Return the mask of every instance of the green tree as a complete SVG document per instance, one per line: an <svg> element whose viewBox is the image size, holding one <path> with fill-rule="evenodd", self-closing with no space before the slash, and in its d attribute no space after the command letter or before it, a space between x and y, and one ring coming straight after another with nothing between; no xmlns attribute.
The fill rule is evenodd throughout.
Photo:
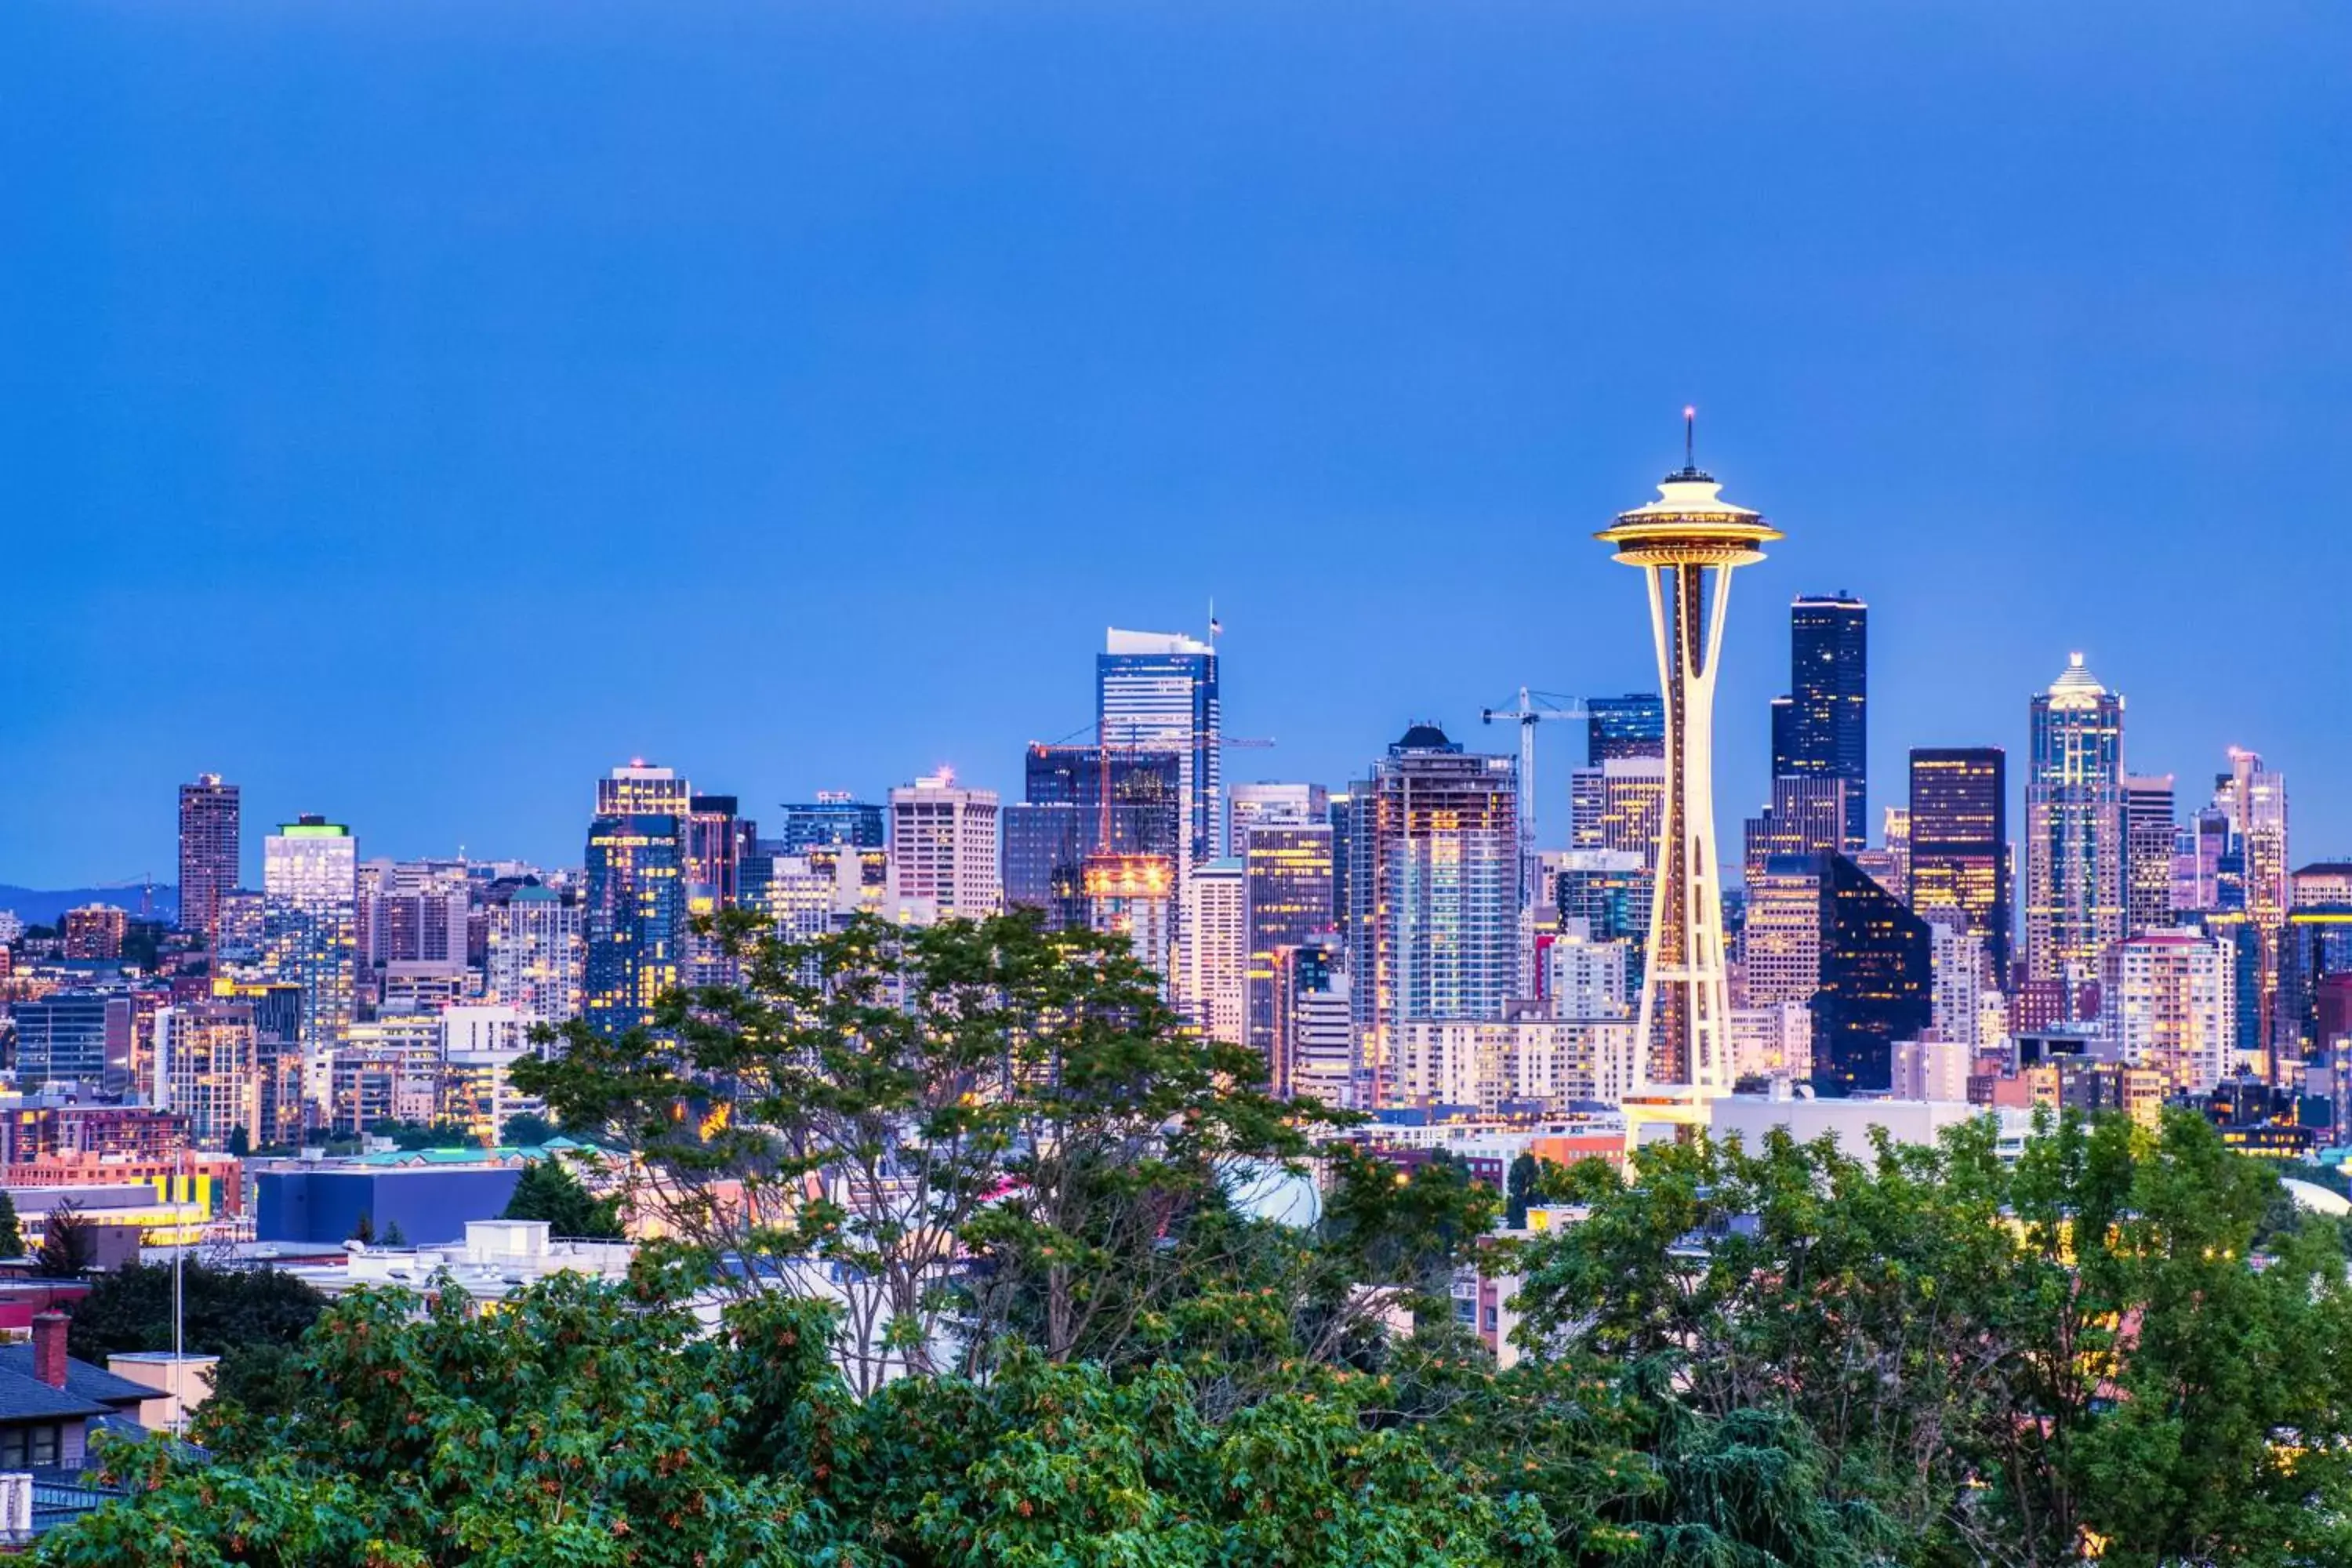
<svg viewBox="0 0 2352 1568"><path fill-rule="evenodd" d="M499 1142L505 1145L525 1148L542 1146L557 1135L557 1129L545 1116L532 1112L519 1112L508 1117L500 1131Z"/></svg>
<svg viewBox="0 0 2352 1568"><path fill-rule="evenodd" d="M1302 1160L1315 1107L1288 1107L1267 1095L1259 1055L1186 1031L1124 938L1081 931L1045 931L1030 912L911 930L868 918L803 944L783 941L740 910L701 923L739 963L745 984L664 998L655 1028L609 1039L574 1021L559 1053L517 1063L516 1086L543 1098L566 1126L616 1139L636 1153L644 1177L632 1199L705 1253L814 1262L724 1270L734 1288L844 1298L841 1346L854 1387L869 1393L898 1366L929 1371L948 1345L975 1368L1016 1321L1056 1360L1113 1352L1182 1287L1162 1238L1192 1207L1216 1204L1236 1163Z"/></svg>
<svg viewBox="0 0 2352 1568"><path fill-rule="evenodd" d="M5 1189L0 1189L0 1258L18 1258L24 1256L25 1248L19 1219L12 1197Z"/></svg>
<svg viewBox="0 0 2352 1568"><path fill-rule="evenodd" d="M182 1342L190 1352L221 1357L214 1376L215 1395L267 1409L281 1407L285 1394L277 1384L289 1353L326 1307L326 1299L308 1283L278 1270L216 1268L192 1259L183 1264L179 1285L182 1306ZM98 1363L118 1353L164 1351L173 1348L173 1280L171 1267L133 1262L93 1279L89 1294L73 1309L68 1341L71 1354Z"/></svg>
<svg viewBox="0 0 2352 1568"><path fill-rule="evenodd" d="M95 1258L95 1240L75 1203L66 1198L50 1209L45 1217L42 1242L34 1256L34 1273L41 1278L77 1279L89 1269Z"/></svg>
<svg viewBox="0 0 2352 1568"><path fill-rule="evenodd" d="M597 1198L562 1160L551 1157L531 1161L521 1172L502 1217L548 1222L552 1237L619 1240L625 1236L616 1198Z"/></svg>
<svg viewBox="0 0 2352 1568"><path fill-rule="evenodd" d="M239 1158L247 1157L252 1152L251 1137L245 1126L240 1125L232 1128L226 1142L226 1152Z"/></svg>

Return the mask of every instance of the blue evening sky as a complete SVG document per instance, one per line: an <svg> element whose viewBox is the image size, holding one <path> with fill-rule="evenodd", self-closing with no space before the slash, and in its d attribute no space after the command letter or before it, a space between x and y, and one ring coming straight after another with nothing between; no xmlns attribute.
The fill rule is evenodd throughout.
<svg viewBox="0 0 2352 1568"><path fill-rule="evenodd" d="M1785 685L1787 600L1845 587L1872 603L1873 821L1913 744L1998 742L2022 752L2027 700L2078 648L2127 698L2129 761L2195 783L2244 743L2290 775L2297 859L2352 850L2347 581L2352 570L2352 11L2336 0L2266 4L1596 3L1075 4L92 3L0 8L0 566L5 633L0 880L47 886L172 871L173 785L207 768L245 784L251 860L264 824L312 809L354 823L365 852L577 858L596 773L638 752L760 808L823 786L877 793L938 763L1017 794L1021 744L1089 722L1091 658L1105 626L1198 628L1213 595L1225 625L1228 730L1281 744L1229 757L1232 776L1345 778L1417 716L1478 741L1474 714L1519 686L1603 693L1654 685L1639 583L1589 536L1680 458L1680 406L1700 405L1700 458L1790 534L1735 593L1717 789L1732 822L1765 793L1767 700ZM1559 826L1572 736L1547 734L1544 812Z"/></svg>

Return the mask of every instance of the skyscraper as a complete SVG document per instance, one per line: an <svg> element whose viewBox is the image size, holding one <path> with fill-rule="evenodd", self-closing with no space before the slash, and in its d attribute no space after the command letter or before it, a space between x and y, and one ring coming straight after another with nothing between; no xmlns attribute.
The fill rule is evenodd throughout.
<svg viewBox="0 0 2352 1568"><path fill-rule="evenodd" d="M1244 868L1248 957L1246 986L1247 1043L1266 1053L1270 1066L1276 1065L1280 973L1284 951L1313 942L1329 943L1336 927L1334 902L1334 835L1328 821L1276 822L1260 819L1243 835L1241 860Z"/></svg>
<svg viewBox="0 0 2352 1568"><path fill-rule="evenodd" d="M600 1033L614 1037L651 1024L656 1002L680 984L686 901L679 816L663 812L600 813L591 820L585 853L585 902L582 914L584 945L581 1016Z"/></svg>
<svg viewBox="0 0 2352 1568"><path fill-rule="evenodd" d="M999 798L993 791L957 786L951 773L945 770L889 791L890 823L889 869L892 894L905 914L917 918L981 918L999 912L1003 905L999 851Z"/></svg>
<svg viewBox="0 0 2352 1568"><path fill-rule="evenodd" d="M1575 850L1601 850L1638 854L1646 869L1654 870L1658 858L1666 794L1666 763L1662 757L1610 758L1597 766L1571 770L1570 845Z"/></svg>
<svg viewBox="0 0 2352 1568"><path fill-rule="evenodd" d="M1798 597L1791 605L1791 685L1786 710L1776 708L1775 773L1839 778L1847 782L1843 851L1851 853L1867 843L1867 607L1863 602L1842 594Z"/></svg>
<svg viewBox="0 0 2352 1568"><path fill-rule="evenodd" d="M2031 770L2026 786L2025 980L2038 983L2095 976L2104 950L2123 937L2125 923L2125 831L2123 791L2123 699L2103 687L2077 653L2049 689L2031 699Z"/></svg>
<svg viewBox="0 0 2352 1568"><path fill-rule="evenodd" d="M1415 723L1380 759L1361 788L1364 884L1353 891L1367 911L1351 963L1364 1027L1360 1102L1370 1106L1391 1103L1396 1026L1411 1018L1496 1019L1519 982L1520 879L1516 758L1467 752L1434 724Z"/></svg>
<svg viewBox="0 0 2352 1568"><path fill-rule="evenodd" d="M1228 858L1199 865L1185 892L1186 904L1181 961L1181 1005L1209 1038L1237 1044L1246 1041L1246 987L1249 964L1246 872L1243 860Z"/></svg>
<svg viewBox="0 0 2352 1568"><path fill-rule="evenodd" d="M1258 782L1229 785L1227 840L1231 854L1237 858L1244 853L1246 833L1258 824L1290 824L1328 821L1330 801L1325 785L1308 783Z"/></svg>
<svg viewBox="0 0 2352 1568"><path fill-rule="evenodd" d="M1221 790L1221 712L1218 658L1213 646L1179 635L1108 629L1106 650L1097 660L1097 741L1113 750L1168 751L1178 757L1180 795L1184 804L1184 838L1178 849L1180 876L1192 865L1223 856L1224 824Z"/></svg>
<svg viewBox="0 0 2352 1568"><path fill-rule="evenodd" d="M2142 934L2112 945L2102 956L2101 1026L2122 1061L2160 1071L2169 1090L2205 1094L2236 1069L2236 963L2230 942L2182 931Z"/></svg>
<svg viewBox="0 0 2352 1568"><path fill-rule="evenodd" d="M307 814L265 839L263 966L265 979L297 986L302 1002L299 1033L303 1088L315 1126L330 1107L332 1053L341 1045L355 1016L359 968L356 841L349 827Z"/></svg>
<svg viewBox="0 0 2352 1568"><path fill-rule="evenodd" d="M1813 998L1814 1085L1827 1096L1886 1091L1892 1088L1895 1043L1919 1038L1934 1022L1932 942L1927 925L1843 855L1832 855L1822 860L1820 983Z"/></svg>
<svg viewBox="0 0 2352 1568"><path fill-rule="evenodd" d="M1645 1078L1708 1097L1729 1087L1731 1068L1720 868L1712 797L1712 717L1730 573L1762 557L1760 544L1782 537L1758 513L1721 500L1719 484L1689 460L1687 426L1685 467L1662 481L1659 500L1622 514L1596 537L1616 547L1618 560L1644 573L1665 710L1664 784L1657 865L1656 901L1641 995L1638 1039L1646 1049Z"/></svg>
<svg viewBox="0 0 2352 1568"><path fill-rule="evenodd" d="M488 909L485 978L488 1001L511 1007L528 1024L560 1024L578 1015L582 1007L585 943L583 910L574 896L533 882L508 889Z"/></svg>
<svg viewBox="0 0 2352 1568"><path fill-rule="evenodd" d="M2288 844L2288 800L2284 777L2266 769L2259 753L2232 746L2228 752L2231 767L2215 801L2225 808L2242 860L2245 910L2258 944L2258 994L2251 1011L2258 1020L2258 1040L2267 1044L2273 1039L2281 936L2293 899ZM2273 1060L2268 1064L2272 1079L2278 1081L2282 1065ZM2245 1040L2246 1047L2253 1048L2257 1041Z"/></svg>
<svg viewBox="0 0 2352 1568"><path fill-rule="evenodd" d="M1584 704L1588 718L1587 765L1597 768L1611 759L1664 757L1664 705L1662 698L1654 694L1634 693L1617 697L1587 697Z"/></svg>
<svg viewBox="0 0 2352 1568"><path fill-rule="evenodd" d="M1999 747L1914 748L1909 754L1908 858L1907 900L1913 910L1924 914L1937 908L1958 909L1967 919L1967 930L1983 943L1989 980L1999 989L2008 986L2012 923L2010 851L2006 835L2005 752Z"/></svg>
<svg viewBox="0 0 2352 1568"><path fill-rule="evenodd" d="M241 858L241 805L239 786L224 783L221 774L205 773L179 789L179 916L181 930L203 932L209 945L216 945L219 897L238 886Z"/></svg>
<svg viewBox="0 0 2352 1568"><path fill-rule="evenodd" d="M2125 822L2126 931L2128 936L2166 930L2172 926L2172 862L2176 832L2174 778L2167 774L2143 777L2126 776L2122 780Z"/></svg>
<svg viewBox="0 0 2352 1568"><path fill-rule="evenodd" d="M1785 857L1813 858L1848 848L1846 835L1851 818L1849 805L1852 781L1830 775L1801 773L1779 776L1773 780L1770 803L1760 815L1744 823L1743 876L1752 883L1771 858Z"/></svg>

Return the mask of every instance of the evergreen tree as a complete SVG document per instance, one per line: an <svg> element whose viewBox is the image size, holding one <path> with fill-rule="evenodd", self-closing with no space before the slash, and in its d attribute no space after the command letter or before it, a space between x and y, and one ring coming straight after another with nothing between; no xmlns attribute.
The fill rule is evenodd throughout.
<svg viewBox="0 0 2352 1568"><path fill-rule="evenodd" d="M616 1198L597 1199L562 1161L551 1157L531 1161L521 1173L503 1215L507 1219L545 1221L552 1236L587 1239L621 1239L624 1235Z"/></svg>
<svg viewBox="0 0 2352 1568"><path fill-rule="evenodd" d="M12 1197L5 1189L0 1189L0 1258L21 1258L25 1251L19 1218Z"/></svg>
<svg viewBox="0 0 2352 1568"><path fill-rule="evenodd" d="M34 1271L37 1276L54 1279L79 1279L94 1261L95 1243L76 1205L68 1198L58 1203L45 1217L42 1244L35 1254Z"/></svg>

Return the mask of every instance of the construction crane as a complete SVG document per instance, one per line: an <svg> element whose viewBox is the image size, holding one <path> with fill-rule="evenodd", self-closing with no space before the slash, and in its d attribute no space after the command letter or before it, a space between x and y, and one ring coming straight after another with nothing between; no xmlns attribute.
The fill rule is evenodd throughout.
<svg viewBox="0 0 2352 1568"><path fill-rule="evenodd" d="M1519 725L1519 826L1523 888L1529 908L1540 902L1538 871L1539 860L1536 834L1536 726L1549 721L1588 718L1587 710L1580 699L1522 687L1517 689L1516 706L1505 709L1483 708L1480 716L1484 724L1513 720Z"/></svg>

